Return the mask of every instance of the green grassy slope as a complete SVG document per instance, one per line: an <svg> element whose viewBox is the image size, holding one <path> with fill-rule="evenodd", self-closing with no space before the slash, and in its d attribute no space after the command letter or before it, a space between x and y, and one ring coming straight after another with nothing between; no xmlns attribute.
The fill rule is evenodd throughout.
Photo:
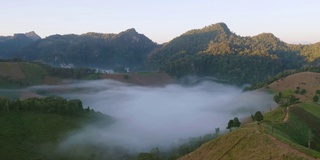
<svg viewBox="0 0 320 160"><path fill-rule="evenodd" d="M8 160L17 159L21 160L48 159L56 159L57 157L55 152L58 144L69 132L74 131L81 129L84 125L97 120L98 113L91 112L93 113L84 114L80 116L66 116L55 114L25 111L17 112L8 112L0 111L0 160ZM110 123L112 119L106 118L108 116L103 116L106 123Z"/></svg>
<svg viewBox="0 0 320 160"><path fill-rule="evenodd" d="M94 70L83 68L68 69L66 68L54 68L50 66L44 64L29 62L0 62L0 88L21 88L34 85L49 84L55 84L59 83L63 79L83 79L87 80L100 79L100 74L94 73Z"/></svg>
<svg viewBox="0 0 320 160"><path fill-rule="evenodd" d="M26 86L39 84L43 84L44 82L44 78L49 75L48 74L47 70L45 69L41 66L33 63L25 62L0 62L0 87L3 88L16 88Z"/></svg>
<svg viewBox="0 0 320 160"><path fill-rule="evenodd" d="M302 103L298 105L300 106L298 107L300 107L309 112L318 118L320 118L320 105L316 103Z"/></svg>
<svg viewBox="0 0 320 160"><path fill-rule="evenodd" d="M180 158L180 160L204 160L202 159L211 160L236 160L259 159L312 159L312 157L303 154L293 149L289 146L274 138L266 133L264 124L260 125L254 123L250 123L243 127L230 133L220 137L214 140L203 145L199 148L193 152Z"/></svg>
<svg viewBox="0 0 320 160"><path fill-rule="evenodd" d="M320 128L320 120L317 116L320 109L320 105L316 104L307 104L301 103L300 105L304 107L294 106L290 107L289 116L288 120L284 122L285 114L284 109L280 107L272 111L265 114L263 123L259 125L255 122L249 123L231 132L205 144L193 152L180 158L182 160L197 160L204 159L208 160L225 159L272 159L315 159L320 158L319 138ZM309 136L312 132L311 149L308 148ZM312 114L306 110L312 111Z"/></svg>

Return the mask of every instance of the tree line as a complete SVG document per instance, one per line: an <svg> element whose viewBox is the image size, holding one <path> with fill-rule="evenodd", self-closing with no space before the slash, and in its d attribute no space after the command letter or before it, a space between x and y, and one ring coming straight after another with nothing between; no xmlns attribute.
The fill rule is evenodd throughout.
<svg viewBox="0 0 320 160"><path fill-rule="evenodd" d="M77 99L73 99L69 100L56 96L49 96L51 97L39 98L35 98L37 97L27 99L25 100L14 100L4 97L0 97L0 111L7 112L15 112L32 111L46 113L51 113L63 115L77 116L84 112L89 112L94 111L88 107L84 109L81 100Z"/></svg>

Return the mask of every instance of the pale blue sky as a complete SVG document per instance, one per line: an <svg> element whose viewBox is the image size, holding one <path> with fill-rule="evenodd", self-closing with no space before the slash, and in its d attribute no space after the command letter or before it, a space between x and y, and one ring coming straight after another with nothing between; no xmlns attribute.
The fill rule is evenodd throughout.
<svg viewBox="0 0 320 160"><path fill-rule="evenodd" d="M264 32L272 32L283 41L291 43L306 42L320 42L320 0L211 0L124 0L0 0L0 18L1 24L0 35L11 35L15 33L24 33L30 31L34 31L44 38L45 37L54 34L67 34L71 33L80 34L88 32L117 33L130 28L135 28L139 33L143 33L154 41L160 43L169 41L187 31L191 29L195 29L219 22L225 22L232 31L241 36L252 36Z"/></svg>

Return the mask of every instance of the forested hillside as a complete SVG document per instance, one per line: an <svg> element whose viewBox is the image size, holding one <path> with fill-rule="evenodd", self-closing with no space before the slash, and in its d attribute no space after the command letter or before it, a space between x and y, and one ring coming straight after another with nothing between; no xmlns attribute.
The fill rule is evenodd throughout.
<svg viewBox="0 0 320 160"><path fill-rule="evenodd" d="M256 36L248 37L243 37L236 34L231 31L225 23L218 23L199 29L194 29L187 32L165 44L159 45L153 42L149 38L142 34L137 33L135 29L129 29L118 34L105 34L92 32L80 35L71 34L67 35L54 35L41 39L33 32L25 34L17 34L11 37L0 37L0 57L5 58L20 58L25 60L38 61L50 64L56 66L66 65L69 67L95 67L107 69L128 68L132 71L160 70L178 78L188 75L207 76L212 76L225 81L237 84L254 83L265 80L277 74L286 70L299 69L306 66L317 66L320 61L320 43L305 45L288 44L282 41L271 33L263 33Z"/></svg>
<svg viewBox="0 0 320 160"><path fill-rule="evenodd" d="M35 33L34 31L23 34L14 34L14 36L0 36L0 58L9 58L16 57L18 52L24 47L29 45L35 41L36 41L42 38Z"/></svg>
<svg viewBox="0 0 320 160"><path fill-rule="evenodd" d="M52 65L59 66L62 64L72 64L77 67L96 67L113 69L117 67L128 67L132 70L145 70L145 60L147 56L153 49L157 47L157 44L153 42L148 38L142 34L137 33L134 29L129 29L118 34L112 34L90 33L79 35L72 34L68 35L53 35L32 44L22 49L19 56L20 57L27 60L38 60Z"/></svg>
<svg viewBox="0 0 320 160"><path fill-rule="evenodd" d="M319 48L317 44L309 45L290 45L282 41L270 33L264 33L251 37L241 37L230 31L226 24L222 23L219 23L199 29L189 31L182 35L174 39L160 49L149 61L154 67L166 72L178 78L190 74L201 76L213 76L226 81L239 84L258 82L265 79L269 76L273 76L284 70L301 68L302 66L314 61L319 55Z"/></svg>

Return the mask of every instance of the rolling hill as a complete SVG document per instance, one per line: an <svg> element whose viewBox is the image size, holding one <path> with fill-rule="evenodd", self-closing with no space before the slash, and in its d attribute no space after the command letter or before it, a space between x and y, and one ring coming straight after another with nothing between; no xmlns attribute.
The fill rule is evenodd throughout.
<svg viewBox="0 0 320 160"><path fill-rule="evenodd" d="M320 73L310 72L300 72L286 77L276 81L270 84L269 87L271 89L278 92L282 92L287 90L289 89L293 91L297 90L297 88L300 88L300 90L305 89L307 93L303 94L298 94L294 95L297 96L301 101L306 102L310 102L314 101L312 99L316 92L316 90L320 90Z"/></svg>
<svg viewBox="0 0 320 160"><path fill-rule="evenodd" d="M212 141L202 145L202 146L193 152L182 157L178 159L181 160L229 160L233 159L236 160L259 159L288 159L292 160L299 159L317 159L302 152L295 149L289 145L278 140L266 132L263 125L260 126L252 123L247 125L224 136L222 136Z"/></svg>
<svg viewBox="0 0 320 160"><path fill-rule="evenodd" d="M55 68L44 64L31 62L15 61L2 61L0 64L0 88L21 88L34 85L51 84L56 84L60 83L64 79L98 79L100 74L95 74L93 70L85 68L77 68L73 69L61 68Z"/></svg>
<svg viewBox="0 0 320 160"><path fill-rule="evenodd" d="M196 150L180 158L180 160L215 159L320 159L320 104L313 102L312 97L316 94L316 90L320 89L318 77L319 77L319 73L307 72L300 72L275 81L264 89L276 94L281 91L284 94L290 90L296 90L298 86L306 90L306 94L290 91L289 93L300 98L300 102L286 107L279 107L269 112L265 113L263 122L260 125L256 122L250 122L235 130L216 139L204 144Z"/></svg>

